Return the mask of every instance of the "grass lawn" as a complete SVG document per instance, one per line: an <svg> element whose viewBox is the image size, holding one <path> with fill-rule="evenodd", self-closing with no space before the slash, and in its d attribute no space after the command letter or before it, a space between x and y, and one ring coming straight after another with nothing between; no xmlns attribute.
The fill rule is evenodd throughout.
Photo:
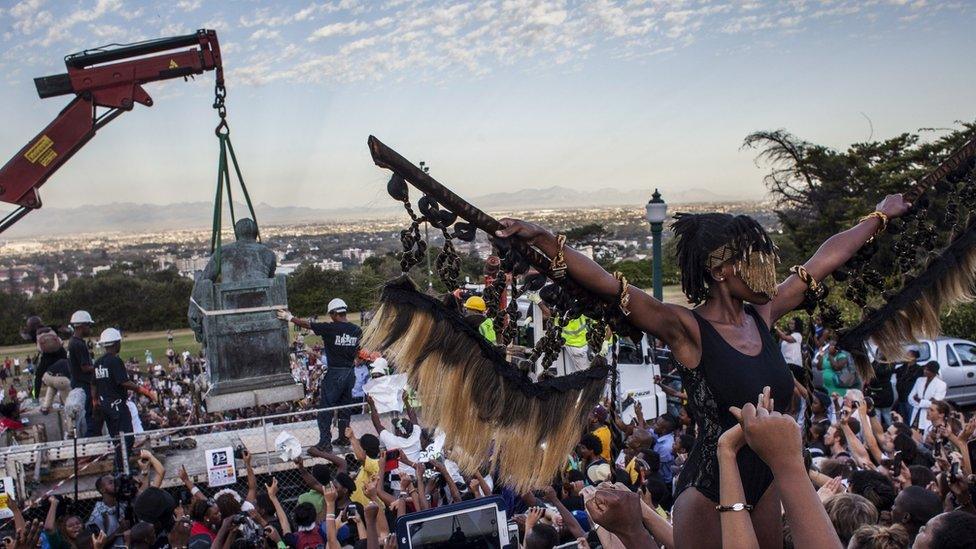
<svg viewBox="0 0 976 549"><path fill-rule="evenodd" d="M157 363L166 363L165 351L169 348L165 331L148 332L128 333L124 335L120 356L125 360L131 357L135 358L140 364L145 365L145 351L149 349ZM187 329L174 330L174 337L173 348L178 355L185 349L194 354L198 353L201 346L195 339L191 330ZM36 353L36 347L32 345L19 345L15 346L0 347L0 361L6 357L19 357L23 363L27 357ZM665 302L686 305L687 301L681 291L680 286L665 286L663 290ZM311 335L305 338L308 345L321 345L321 339L317 336ZM350 322L359 323L359 313L352 313L349 318ZM93 336L96 340L100 332L100 327L97 327ZM319 320L327 318L323 314ZM294 325L291 332L294 334Z"/></svg>

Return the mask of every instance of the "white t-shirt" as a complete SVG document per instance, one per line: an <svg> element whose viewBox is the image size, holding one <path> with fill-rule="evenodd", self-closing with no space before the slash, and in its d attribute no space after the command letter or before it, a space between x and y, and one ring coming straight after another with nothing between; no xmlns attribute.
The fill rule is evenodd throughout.
<svg viewBox="0 0 976 549"><path fill-rule="evenodd" d="M787 364L802 365L802 337L800 333L796 332L793 332L789 335L794 339L793 343L785 341L781 341L781 352Z"/></svg>
<svg viewBox="0 0 976 549"><path fill-rule="evenodd" d="M385 429L381 431L378 438L380 442L387 450L400 449L405 456L411 461L415 463L419 461L422 449L421 444L421 430L418 426L414 425L411 434L406 438L398 436L392 432ZM413 476L415 473L413 468L401 463L398 469L398 473Z"/></svg>

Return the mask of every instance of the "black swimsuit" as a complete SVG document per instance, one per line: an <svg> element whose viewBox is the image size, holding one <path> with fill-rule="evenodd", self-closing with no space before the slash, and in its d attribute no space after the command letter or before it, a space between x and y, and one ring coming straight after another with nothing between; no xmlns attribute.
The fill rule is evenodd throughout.
<svg viewBox="0 0 976 549"><path fill-rule="evenodd" d="M757 356L745 355L726 342L710 323L693 311L700 328L702 355L698 368L690 369L678 364L678 368L698 429L696 442L680 475L676 495L691 485L714 502L719 502L719 469L717 461L717 443L722 433L736 424L736 420L728 410L730 406L742 407L748 402L755 403L766 385L770 386L776 411L783 412L789 407L793 392L793 377L768 327L752 306L746 305L744 310L754 318L762 340L762 349ZM772 473L758 455L747 446L738 453L737 460L747 503L755 505L772 482Z"/></svg>

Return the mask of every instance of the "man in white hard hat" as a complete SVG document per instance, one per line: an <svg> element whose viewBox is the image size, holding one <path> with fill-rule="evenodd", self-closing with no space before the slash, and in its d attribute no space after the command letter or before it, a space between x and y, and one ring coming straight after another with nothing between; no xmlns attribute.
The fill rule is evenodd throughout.
<svg viewBox="0 0 976 549"><path fill-rule="evenodd" d="M80 388L84 390L86 397L84 418L86 428L78 435L87 437L100 435L100 425L97 432L92 415L94 402L91 389L93 381L94 368L91 354L85 339L90 336L94 322L90 314L83 310L78 310L71 315L70 322L72 329L72 335L67 346L71 389Z"/></svg>
<svg viewBox="0 0 976 549"><path fill-rule="evenodd" d="M94 364L94 376L93 391L95 405L101 413L96 416L102 419L96 421L96 430L101 431L103 420L107 427L111 437L115 437L122 433L133 433L132 418L127 403L128 391L135 391L155 401L155 395L149 390L130 381L124 362L118 357L122 337L120 331L114 328L106 328L101 334L98 344L106 351ZM133 443L132 436L126 436L125 441L128 456ZM116 466L122 468L122 452L116 449Z"/></svg>
<svg viewBox="0 0 976 549"><path fill-rule="evenodd" d="M320 383L320 408L326 408L354 404L352 393L355 384L354 365L359 349L359 344L362 334L361 327L347 321L347 306L343 299L335 298L329 302L327 310L333 322L315 323L296 317L286 310L279 310L277 314L280 319L311 331L322 338L327 369ZM320 440L316 446L323 450L332 451L332 439L331 426L333 418L333 411L324 411L319 413L317 420L320 431ZM335 441L337 445L348 446L350 442L345 435L345 430L352 412L352 408L345 408L337 411L339 436Z"/></svg>

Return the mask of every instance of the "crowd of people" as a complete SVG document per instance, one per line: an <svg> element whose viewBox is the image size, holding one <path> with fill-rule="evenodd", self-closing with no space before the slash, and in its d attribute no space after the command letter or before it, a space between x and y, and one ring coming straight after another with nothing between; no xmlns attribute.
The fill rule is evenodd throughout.
<svg viewBox="0 0 976 549"><path fill-rule="evenodd" d="M365 385L368 378L397 370L380 355L360 348L362 330L347 319L347 305L337 297L327 305L330 322L309 322L281 309L279 318L324 338L320 352L295 341L292 366L296 380L306 385L305 407L365 406L372 428L350 428L348 410L318 415L319 441L293 461L305 491L284 505L277 480L267 475L259 485L247 455L241 456L247 475L247 493L201 489L181 470L184 497L175 498L153 483L166 474L152 454L140 454L145 472L135 481L131 523L121 520L117 482L100 479L102 523L60 512L52 499L42 525L16 515L26 548L38 537L53 547L104 547L121 539L129 547L397 547L392 531L399 516L497 495L509 521L517 527L519 547L550 549L569 543L579 547L631 548L668 547L815 547L951 549L976 547L976 513L972 464L976 418L946 400L937 362L919 363L920 353L894 362L877 353L868 376L817 317L807 327L801 319L785 317L803 301L812 280L823 279L909 206L896 194L850 229L833 237L785 283L775 284L775 248L759 224L743 215L707 214L680 216L675 224L683 290L696 309L660 303L609 273L541 227L505 219L499 238L522 238L563 263L573 280L595 294L618 297L631 322L667 349L658 383L669 399L669 411L655 418L645 417L642 407L608 398L589 412L578 443L551 479L537 490L517 491L497 480L503 476L489 454L477 470L461 471L444 432L429 427L404 392L402 410L385 423ZM103 384L113 381L148 403L159 403L159 391L179 405L193 379L176 357L170 357L179 380L160 375L140 384L117 372L118 336L106 329L98 340L107 352L92 364L83 348L92 320L79 312L65 358L71 388L87 385L92 406L118 405L117 394ZM485 328L485 304L467 298L458 305L485 340L499 335ZM36 337L43 356L59 354L39 330ZM152 419L163 425L186 420L160 411ZM579 333L563 331L564 342L573 348ZM117 504L114 529L108 507Z"/></svg>

